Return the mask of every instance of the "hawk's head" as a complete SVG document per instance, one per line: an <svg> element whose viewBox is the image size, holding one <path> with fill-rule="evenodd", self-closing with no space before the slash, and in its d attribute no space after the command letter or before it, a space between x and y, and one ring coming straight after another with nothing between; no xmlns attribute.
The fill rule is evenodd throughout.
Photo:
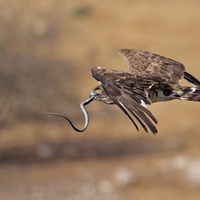
<svg viewBox="0 0 200 200"><path fill-rule="evenodd" d="M94 100L100 101L100 102L108 104L114 104L114 102L112 100L106 93L101 85L99 85L95 87L90 94L90 97L94 97Z"/></svg>

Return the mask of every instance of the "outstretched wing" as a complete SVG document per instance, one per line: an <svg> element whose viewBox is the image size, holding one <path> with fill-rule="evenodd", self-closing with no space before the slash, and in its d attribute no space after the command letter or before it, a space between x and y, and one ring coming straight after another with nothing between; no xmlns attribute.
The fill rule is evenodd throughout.
<svg viewBox="0 0 200 200"><path fill-rule="evenodd" d="M147 133L148 131L146 126L150 127L149 128L154 134L158 132L152 121L157 124L157 121L151 112L146 108L146 104L150 104L151 102L145 89L152 87L153 82L147 79L143 79L140 77L136 77L131 74L122 71L107 69L101 67L97 67L91 69L92 76L101 83L102 87L106 93L112 100L129 118L133 123L138 130L137 125L129 114L129 113L136 118Z"/></svg>
<svg viewBox="0 0 200 200"><path fill-rule="evenodd" d="M152 53L145 51L138 50L134 49L121 49L119 52L125 59L128 63L130 68L129 72L133 74L137 74L138 76L142 76L158 82L162 79L162 83L169 84L178 84L179 80L183 78L184 76L185 68L183 64L169 58Z"/></svg>

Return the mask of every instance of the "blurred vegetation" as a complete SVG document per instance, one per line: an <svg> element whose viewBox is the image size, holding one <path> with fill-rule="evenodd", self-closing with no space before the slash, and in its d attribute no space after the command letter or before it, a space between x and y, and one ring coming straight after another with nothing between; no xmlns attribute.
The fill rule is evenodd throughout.
<svg viewBox="0 0 200 200"><path fill-rule="evenodd" d="M1 12L0 25L1 23L0 44L1 47L0 52L0 89L1 95L0 102L2 114L1 121L3 123L9 122L10 127L12 123L13 123L31 119L38 120L42 120L41 114L48 109L55 110L61 110L66 107L66 100L69 104L78 103L76 91L74 92L69 89L76 87L76 73L73 73L74 64L61 59L54 58L54 46L63 30L62 29L62 23L59 23L60 19L56 14L43 10L39 13L31 9L31 3L28 1L6 1L1 3L0 12ZM38 54L42 51L43 55Z"/></svg>

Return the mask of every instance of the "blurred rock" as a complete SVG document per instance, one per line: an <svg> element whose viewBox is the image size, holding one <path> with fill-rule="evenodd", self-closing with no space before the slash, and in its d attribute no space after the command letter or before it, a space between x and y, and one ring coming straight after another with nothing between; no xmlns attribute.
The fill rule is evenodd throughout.
<svg viewBox="0 0 200 200"><path fill-rule="evenodd" d="M99 185L99 191L100 193L104 193L105 194L110 193L114 190L114 186L113 185L110 181L106 180L102 180Z"/></svg>
<svg viewBox="0 0 200 200"><path fill-rule="evenodd" d="M181 169L185 168L188 164L189 160L188 156L184 155L181 155L177 156L173 158L170 160L168 168L173 169Z"/></svg>
<svg viewBox="0 0 200 200"><path fill-rule="evenodd" d="M185 170L185 174L184 175L186 179L189 183L194 184L200 185L200 160L194 160L189 162L188 163L188 164Z"/></svg>
<svg viewBox="0 0 200 200"><path fill-rule="evenodd" d="M40 144L42 145L38 145L36 152L37 152L37 156L44 158L49 158L55 156L55 151L53 147L52 149L52 146L44 144Z"/></svg>
<svg viewBox="0 0 200 200"><path fill-rule="evenodd" d="M136 183L138 179L137 175L134 172L124 168L120 168L122 169L118 169L115 171L114 178L116 183L120 186L128 186Z"/></svg>

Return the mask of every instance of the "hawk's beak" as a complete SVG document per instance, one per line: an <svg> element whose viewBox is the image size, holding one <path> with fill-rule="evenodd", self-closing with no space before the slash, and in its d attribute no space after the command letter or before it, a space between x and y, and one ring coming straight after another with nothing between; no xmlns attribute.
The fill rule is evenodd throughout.
<svg viewBox="0 0 200 200"><path fill-rule="evenodd" d="M92 91L89 96L90 97L94 97L95 95L94 91Z"/></svg>
<svg viewBox="0 0 200 200"><path fill-rule="evenodd" d="M93 101L94 99L97 95L98 94L94 91L92 91L89 96L91 98L92 98Z"/></svg>

